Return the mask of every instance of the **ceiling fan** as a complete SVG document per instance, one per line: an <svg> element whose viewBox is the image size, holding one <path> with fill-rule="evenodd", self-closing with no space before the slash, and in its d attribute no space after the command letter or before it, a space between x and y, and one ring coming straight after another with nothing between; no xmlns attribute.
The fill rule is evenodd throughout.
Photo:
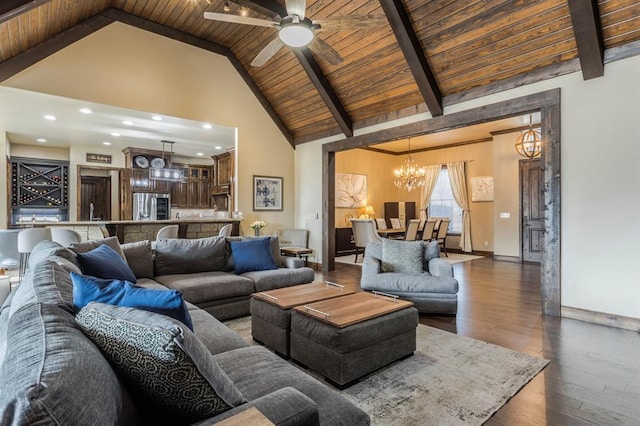
<svg viewBox="0 0 640 426"><path fill-rule="evenodd" d="M341 63L343 59L338 52L321 39L315 36L316 32L321 29L337 30L366 28L380 25L386 21L385 16L367 15L332 17L316 20L311 20L305 16L306 0L286 0L286 6L287 16L283 17L277 16L272 20L225 14L226 13L205 12L204 17L211 20L273 28L278 30L278 36L265 46L252 61L251 66L258 67L263 65L270 59L285 45L295 48L303 47L308 45L316 53L333 65Z"/></svg>

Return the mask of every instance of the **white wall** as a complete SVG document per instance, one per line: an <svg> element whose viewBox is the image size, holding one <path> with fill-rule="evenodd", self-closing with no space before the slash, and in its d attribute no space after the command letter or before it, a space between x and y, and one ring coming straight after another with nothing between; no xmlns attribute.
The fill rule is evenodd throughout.
<svg viewBox="0 0 640 426"><path fill-rule="evenodd" d="M5 181L5 177L8 177L8 163L7 158L9 155L9 145L6 138L6 131L0 127L0 175L2 179L0 182ZM0 183L0 229L6 229L7 225L7 215L9 199L8 186L8 182L3 183L5 184Z"/></svg>
<svg viewBox="0 0 640 426"><path fill-rule="evenodd" d="M294 151L233 67L225 57L170 39L119 23L113 23L32 66L3 83L8 86L138 110L151 112L238 128L237 209L244 211L245 224L260 218L268 223L264 233L271 233L277 227L293 227L296 201L294 187ZM284 210L280 212L252 212L252 178L253 174L284 177Z"/></svg>
<svg viewBox="0 0 640 426"><path fill-rule="evenodd" d="M637 263L640 258L640 168L638 162L640 150L640 56L606 64L604 77L584 82L580 72L518 88L444 108L447 114L555 88L561 88L561 305L640 319L640 286L637 279ZM319 167L324 140L298 146L296 150L297 185L307 193L321 194L321 171ZM321 251L321 224L312 228L313 249ZM304 208L321 208L321 199L308 197ZM496 207L494 214L500 213Z"/></svg>
<svg viewBox="0 0 640 426"><path fill-rule="evenodd" d="M523 158L515 150L514 145L518 132L494 136L493 147L494 200L493 207L493 233L494 245L493 249L494 255L519 258L521 241L520 230L520 196L519 173L519 160ZM510 218L500 218L500 213L509 213Z"/></svg>

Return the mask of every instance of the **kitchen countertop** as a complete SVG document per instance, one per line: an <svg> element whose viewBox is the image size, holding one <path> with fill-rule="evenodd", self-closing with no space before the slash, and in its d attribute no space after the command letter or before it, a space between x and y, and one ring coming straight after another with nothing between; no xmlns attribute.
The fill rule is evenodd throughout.
<svg viewBox="0 0 640 426"><path fill-rule="evenodd" d="M144 221L130 220L106 221L67 221L51 222L47 221L23 222L13 225L16 227L25 226L92 226L110 225L130 225L153 224L178 224L201 223L227 223L240 222L244 219L220 218L182 218L180 219L158 220L148 220Z"/></svg>

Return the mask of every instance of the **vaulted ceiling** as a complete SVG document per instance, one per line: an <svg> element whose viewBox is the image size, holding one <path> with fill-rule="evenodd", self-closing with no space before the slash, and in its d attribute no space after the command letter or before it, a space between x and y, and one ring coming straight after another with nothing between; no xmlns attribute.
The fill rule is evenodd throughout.
<svg viewBox="0 0 640 426"><path fill-rule="evenodd" d="M333 65L307 48L283 48L262 67L251 67L252 60L277 34L276 29L206 20L203 12L223 12L225 1L218 0L3 0L0 6L0 82L73 42L115 21L121 22L179 40L226 56L240 73L285 136L293 145L328 136L343 134L350 137L355 129L420 112L430 112L432 116L442 115L445 105L579 70L586 80L604 75L604 63L640 53L640 0L352 0L307 0L306 13L312 20L341 16L376 15L385 17L380 25L365 29L336 30L322 29L316 34L343 57L341 64ZM286 15L284 0L251 1L237 0L229 3L229 14L265 19Z"/></svg>

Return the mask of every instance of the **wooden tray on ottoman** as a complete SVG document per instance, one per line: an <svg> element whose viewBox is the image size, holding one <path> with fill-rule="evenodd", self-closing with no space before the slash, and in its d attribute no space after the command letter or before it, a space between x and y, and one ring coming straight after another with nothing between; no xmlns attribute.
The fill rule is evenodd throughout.
<svg viewBox="0 0 640 426"><path fill-rule="evenodd" d="M418 323L418 311L409 302L363 292L293 308L291 313L290 354L291 358L323 375L327 381L342 389L356 382L362 377L394 361L412 355L416 347L416 330Z"/></svg>
<svg viewBox="0 0 640 426"><path fill-rule="evenodd" d="M351 290L346 290L341 285L328 282L315 282L312 283L272 290L266 292L254 293L250 303L250 310L252 318L252 336L255 341L262 343L276 351L280 356L289 357L290 327L290 310L295 306L349 295L355 292Z"/></svg>

